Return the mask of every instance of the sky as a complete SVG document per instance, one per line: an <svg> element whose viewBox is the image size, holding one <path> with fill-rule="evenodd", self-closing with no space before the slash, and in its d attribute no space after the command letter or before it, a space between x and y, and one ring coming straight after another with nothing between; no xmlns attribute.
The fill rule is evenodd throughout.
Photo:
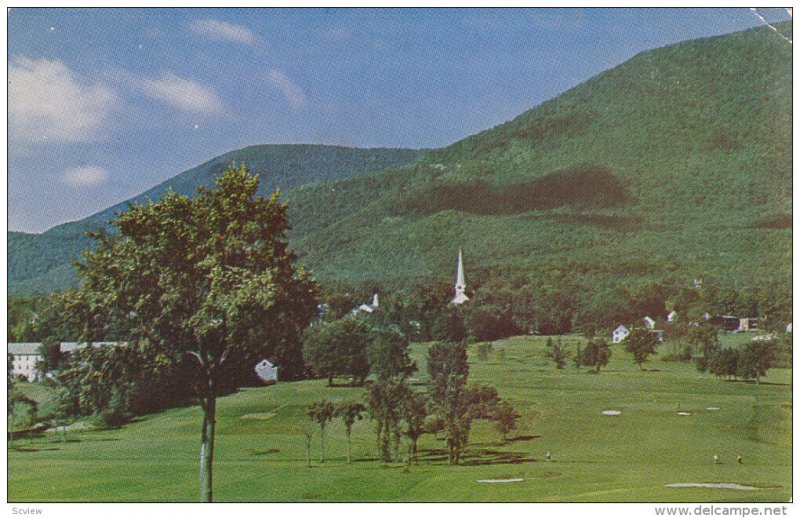
<svg viewBox="0 0 800 518"><path fill-rule="evenodd" d="M438 148L502 123L642 51L689 39L724 34L764 24L757 14L771 23L791 18L781 9L569 9L11 9L8 18L8 228L16 231L41 232L57 224L80 219L132 197L175 175L226 152L255 144L304 143L368 147Z"/></svg>

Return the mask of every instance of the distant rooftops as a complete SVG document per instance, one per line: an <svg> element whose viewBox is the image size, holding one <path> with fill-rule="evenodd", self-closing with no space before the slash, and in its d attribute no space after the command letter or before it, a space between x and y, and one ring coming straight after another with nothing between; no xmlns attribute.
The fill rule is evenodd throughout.
<svg viewBox="0 0 800 518"><path fill-rule="evenodd" d="M8 343L8 353L15 355L34 355L38 354L38 350L42 343L34 342L27 342L25 343Z"/></svg>
<svg viewBox="0 0 800 518"><path fill-rule="evenodd" d="M8 353L15 355L37 355L41 346L41 342L17 342L19 343L10 342L8 345ZM69 353L87 347L87 342L60 342L60 353ZM119 342L104 341L100 342L92 342L92 346L96 348L107 346L126 345L126 342Z"/></svg>
<svg viewBox="0 0 800 518"><path fill-rule="evenodd" d="M86 342L60 342L60 352L65 353L71 352L78 349L82 349L88 346ZM92 347L97 348L106 346L125 345L128 343L124 342L100 341L102 342L92 342Z"/></svg>

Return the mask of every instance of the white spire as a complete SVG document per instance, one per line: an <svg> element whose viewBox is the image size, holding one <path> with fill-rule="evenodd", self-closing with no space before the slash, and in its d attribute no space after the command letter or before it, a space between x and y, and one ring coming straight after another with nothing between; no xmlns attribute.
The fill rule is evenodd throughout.
<svg viewBox="0 0 800 518"><path fill-rule="evenodd" d="M455 297L452 299L451 304L461 304L469 300L465 293L466 286L464 274L463 262L461 249L459 247L459 253L455 289Z"/></svg>
<svg viewBox="0 0 800 518"><path fill-rule="evenodd" d="M462 293L466 286L463 268L462 250L459 248L459 253L457 271L456 282L455 287L457 292L461 291Z"/></svg>

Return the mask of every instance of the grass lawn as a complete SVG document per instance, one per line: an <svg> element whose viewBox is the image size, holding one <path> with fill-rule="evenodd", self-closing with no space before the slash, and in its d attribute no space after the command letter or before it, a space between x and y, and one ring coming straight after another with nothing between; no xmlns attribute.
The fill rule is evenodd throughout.
<svg viewBox="0 0 800 518"><path fill-rule="evenodd" d="M544 357L545 337L518 337L495 342L487 360L479 360L476 345L470 348L470 381L495 384L501 396L510 400L523 417L505 444L491 424L475 421L464 466L448 467L443 441L426 434L420 440L419 462L405 473L401 463L384 465L376 460L374 426L367 420L356 423L353 432L354 463L347 465L344 426L337 421L326 431L326 463L318 462L319 435L314 436L314 467L305 467L305 409L310 401L325 397L334 400L361 398L362 388L327 388L323 380L246 389L220 400L214 472L215 501L573 501L785 502L791 498L791 370L773 369L760 385L725 381L697 372L692 364L651 361L642 372L619 346L613 346L612 362L598 375L576 370L571 363L561 372ZM193 407L170 410L109 431L73 432L65 445L58 437L21 440L8 449L8 501L196 501L198 497L198 458L201 411ZM699 488L666 488L665 483L734 482L759 487L752 491ZM415 344L413 353L422 369L415 376L420 385L425 381L424 360L426 344ZM522 482L489 484L476 480L522 478ZM579 336L561 337L572 353ZM618 416L602 415L603 410L621 410ZM713 464L712 455L719 455L720 464ZM544 461L549 450L553 462Z"/></svg>

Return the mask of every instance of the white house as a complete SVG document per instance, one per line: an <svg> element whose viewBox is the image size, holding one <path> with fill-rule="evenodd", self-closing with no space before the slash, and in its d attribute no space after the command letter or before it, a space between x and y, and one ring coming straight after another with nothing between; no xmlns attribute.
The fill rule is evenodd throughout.
<svg viewBox="0 0 800 518"><path fill-rule="evenodd" d="M469 300L469 298L465 293L466 288L461 248L459 252L455 287L455 295L449 304L456 305L460 305Z"/></svg>
<svg viewBox="0 0 800 518"><path fill-rule="evenodd" d="M678 314L677 312L673 310L667 316L667 321L670 322L677 322L678 320Z"/></svg>
<svg viewBox="0 0 800 518"><path fill-rule="evenodd" d="M613 331L612 336L612 343L617 344L623 341L630 334L630 330L626 327L624 325L620 325Z"/></svg>
<svg viewBox="0 0 800 518"><path fill-rule="evenodd" d="M646 316L642 319L645 321L645 325L648 330L655 330L656 323L654 319L653 319L648 316Z"/></svg>
<svg viewBox="0 0 800 518"><path fill-rule="evenodd" d="M278 368L271 364L268 360L264 359L255 366L255 370L260 379L266 383L278 382L278 373L277 375Z"/></svg>
<svg viewBox="0 0 800 518"><path fill-rule="evenodd" d="M792 333L792 323L788 323L786 327L786 333Z"/></svg>
<svg viewBox="0 0 800 518"><path fill-rule="evenodd" d="M8 343L8 353L12 355L12 371L14 377L23 376L30 382L36 381L40 379L41 375L36 369L36 364L43 358L39 353L40 343Z"/></svg>

